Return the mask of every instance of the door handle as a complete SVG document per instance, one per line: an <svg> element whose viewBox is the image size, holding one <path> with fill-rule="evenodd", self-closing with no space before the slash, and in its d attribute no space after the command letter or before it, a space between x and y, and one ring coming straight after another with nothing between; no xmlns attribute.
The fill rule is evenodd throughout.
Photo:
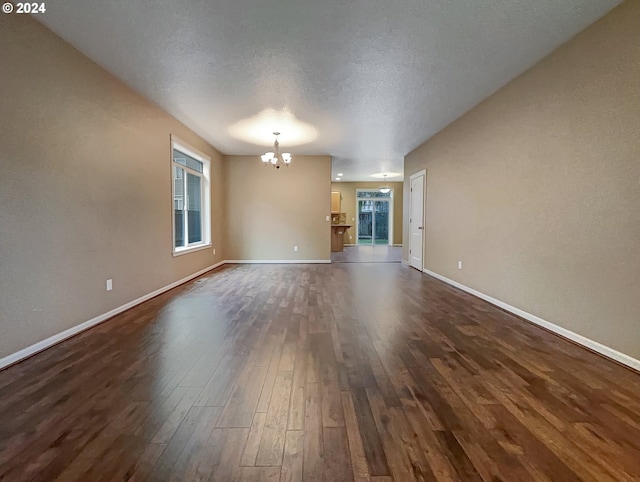
<svg viewBox="0 0 640 482"><path fill-rule="evenodd" d="M424 228L421 226L419 226L418 229L421 230Z"/></svg>

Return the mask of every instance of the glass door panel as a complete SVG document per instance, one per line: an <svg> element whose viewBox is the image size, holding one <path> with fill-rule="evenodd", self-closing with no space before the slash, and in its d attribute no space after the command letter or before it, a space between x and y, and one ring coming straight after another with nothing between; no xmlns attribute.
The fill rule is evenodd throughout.
<svg viewBox="0 0 640 482"><path fill-rule="evenodd" d="M358 200L358 222L357 243L360 245L389 245L389 239L390 203L386 201L370 199Z"/></svg>
<svg viewBox="0 0 640 482"><path fill-rule="evenodd" d="M373 201L367 200L358 200L358 224L357 243L361 245L364 244L372 244L373 240Z"/></svg>
<svg viewBox="0 0 640 482"><path fill-rule="evenodd" d="M386 201L374 201L374 221L373 244L380 245L389 245L389 207L390 203Z"/></svg>

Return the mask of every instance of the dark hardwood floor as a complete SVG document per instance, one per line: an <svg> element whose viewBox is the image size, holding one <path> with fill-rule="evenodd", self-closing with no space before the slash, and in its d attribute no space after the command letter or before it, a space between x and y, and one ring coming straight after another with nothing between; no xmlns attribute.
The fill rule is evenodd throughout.
<svg viewBox="0 0 640 482"><path fill-rule="evenodd" d="M329 265L245 265L224 267L171 291L0 373L0 480L85 481L120 480L250 480L365 481L459 480L622 481L640 480L640 375L531 325L473 297L400 264L337 264Z"/></svg>

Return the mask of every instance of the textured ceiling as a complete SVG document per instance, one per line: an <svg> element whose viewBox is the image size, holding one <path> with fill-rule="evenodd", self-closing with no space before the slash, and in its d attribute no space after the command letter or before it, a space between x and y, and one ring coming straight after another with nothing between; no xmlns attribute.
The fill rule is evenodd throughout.
<svg viewBox="0 0 640 482"><path fill-rule="evenodd" d="M221 0L214 1L110 0L101 2L82 0L55 0L39 20L134 89L165 109L226 154L257 154L265 151L275 127L282 132L281 145L295 154L331 154L334 159L333 173L344 172L343 180L371 180L371 174L383 171L403 172L403 156L558 46L619 4L619 0Z"/></svg>

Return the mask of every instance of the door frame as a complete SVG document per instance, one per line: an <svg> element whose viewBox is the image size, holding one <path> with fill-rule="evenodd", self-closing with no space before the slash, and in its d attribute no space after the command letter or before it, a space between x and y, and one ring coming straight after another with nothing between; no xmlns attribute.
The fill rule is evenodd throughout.
<svg viewBox="0 0 640 482"><path fill-rule="evenodd" d="M409 181L409 203L408 207L409 215L409 224L408 228L409 240L408 238L409 244L408 249L409 253L408 260L409 266L411 266L411 237L413 220L411 217L411 211L413 203L413 192L411 186L413 180L423 175L423 208L421 224L423 227L421 253L421 266L420 271L424 271L425 261L425 246L426 222L425 224L426 216L426 169L423 169L410 176Z"/></svg>
<svg viewBox="0 0 640 482"><path fill-rule="evenodd" d="M394 234L393 230L394 220L393 216L394 204L394 194L395 190L392 188L390 192L390 196L387 198L366 198L366 200L381 200L389 203L389 213L388 222L389 242L387 246L393 246ZM378 188L357 188L355 196L355 241L354 246L360 246L358 237L359 229L359 201L364 199L359 199L358 194L360 192L371 192L378 191ZM373 242L373 233L372 236L372 246L376 246Z"/></svg>

